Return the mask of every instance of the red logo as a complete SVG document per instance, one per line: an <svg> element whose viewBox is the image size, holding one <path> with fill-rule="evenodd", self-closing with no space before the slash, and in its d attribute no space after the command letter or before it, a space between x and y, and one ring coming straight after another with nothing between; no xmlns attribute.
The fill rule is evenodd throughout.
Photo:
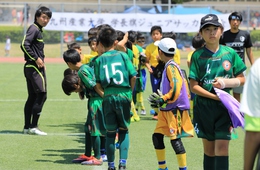
<svg viewBox="0 0 260 170"><path fill-rule="evenodd" d="M227 60L225 60L222 64L223 68L227 71L229 71L231 67L231 63Z"/></svg>

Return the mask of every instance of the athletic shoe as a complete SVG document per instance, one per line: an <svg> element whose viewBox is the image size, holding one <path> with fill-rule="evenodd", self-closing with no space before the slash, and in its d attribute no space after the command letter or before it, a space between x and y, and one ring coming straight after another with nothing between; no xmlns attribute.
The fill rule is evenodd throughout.
<svg viewBox="0 0 260 170"><path fill-rule="evenodd" d="M151 109L153 110L150 110L150 114L153 115L155 114L155 110Z"/></svg>
<svg viewBox="0 0 260 170"><path fill-rule="evenodd" d="M92 159L91 155L90 157L86 156L83 154L79 156L79 157L72 160L72 163L79 163Z"/></svg>
<svg viewBox="0 0 260 170"><path fill-rule="evenodd" d="M138 115L136 116L132 116L134 120L134 121L139 122L140 121L140 117Z"/></svg>
<svg viewBox="0 0 260 170"><path fill-rule="evenodd" d="M167 166L165 169L159 168L157 169L160 170L168 170Z"/></svg>
<svg viewBox="0 0 260 170"><path fill-rule="evenodd" d="M108 170L116 170L116 168L115 167L111 168L113 167L109 167Z"/></svg>
<svg viewBox="0 0 260 170"><path fill-rule="evenodd" d="M158 120L158 116L156 115L157 116L153 116L152 119L154 120Z"/></svg>
<svg viewBox="0 0 260 170"><path fill-rule="evenodd" d="M92 157L92 159L82 162L80 163L83 165L102 165L103 163L102 158L98 159L94 157Z"/></svg>
<svg viewBox="0 0 260 170"><path fill-rule="evenodd" d="M23 129L23 134L29 134L29 129Z"/></svg>
<svg viewBox="0 0 260 170"><path fill-rule="evenodd" d="M146 111L145 110L141 110L141 114L140 112L141 115L146 115Z"/></svg>
<svg viewBox="0 0 260 170"><path fill-rule="evenodd" d="M108 155L105 154L101 155L101 157L103 161L103 162L107 162L107 156Z"/></svg>
<svg viewBox="0 0 260 170"><path fill-rule="evenodd" d="M133 117L133 115L130 120L132 122L134 122L135 121Z"/></svg>
<svg viewBox="0 0 260 170"><path fill-rule="evenodd" d="M126 166L119 165L119 170L126 170Z"/></svg>
<svg viewBox="0 0 260 170"><path fill-rule="evenodd" d="M40 135L44 136L48 134L42 131L38 128L30 128L29 130L29 134L34 135Z"/></svg>
<svg viewBox="0 0 260 170"><path fill-rule="evenodd" d="M118 149L120 148L120 143L118 142L115 143L115 148Z"/></svg>

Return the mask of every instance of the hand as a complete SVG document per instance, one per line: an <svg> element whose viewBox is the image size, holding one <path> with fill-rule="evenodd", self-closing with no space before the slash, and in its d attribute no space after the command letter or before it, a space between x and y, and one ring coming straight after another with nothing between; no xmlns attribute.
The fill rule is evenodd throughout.
<svg viewBox="0 0 260 170"><path fill-rule="evenodd" d="M39 68L43 68L44 67L44 63L40 57L38 57L36 61L35 61L38 67Z"/></svg>
<svg viewBox="0 0 260 170"><path fill-rule="evenodd" d="M148 97L148 100L152 108L158 108L160 107L164 108L166 107L166 103L164 101L162 97L163 96L160 90L159 91L158 89L156 94L155 92Z"/></svg>
<svg viewBox="0 0 260 170"><path fill-rule="evenodd" d="M213 87L220 89L226 88L225 87L225 85L222 78L217 78L219 77L215 78L213 82L212 83Z"/></svg>
<svg viewBox="0 0 260 170"><path fill-rule="evenodd" d="M84 95L85 97L84 92L85 91L82 91L78 93L80 99L83 100L84 100Z"/></svg>

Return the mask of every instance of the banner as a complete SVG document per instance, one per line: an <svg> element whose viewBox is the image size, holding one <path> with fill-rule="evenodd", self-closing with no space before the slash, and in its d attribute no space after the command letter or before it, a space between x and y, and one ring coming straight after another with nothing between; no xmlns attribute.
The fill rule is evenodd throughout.
<svg viewBox="0 0 260 170"><path fill-rule="evenodd" d="M124 14L118 13L114 14L106 13L97 14L87 13L67 13L53 12L52 17L49 23L45 28L46 30L63 31L74 31L87 32L91 28L103 24L107 24L111 25L114 29L124 31L135 30L133 31L150 32L151 26L157 25L162 27L163 32L168 32L173 31L177 33L199 32L200 20L205 14L186 15L166 14ZM230 28L229 24L228 19L229 14L219 14L218 16L222 21L225 30Z"/></svg>

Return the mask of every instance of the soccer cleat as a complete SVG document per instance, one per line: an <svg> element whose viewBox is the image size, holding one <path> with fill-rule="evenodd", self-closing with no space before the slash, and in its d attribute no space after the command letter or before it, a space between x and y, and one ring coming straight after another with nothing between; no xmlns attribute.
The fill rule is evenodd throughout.
<svg viewBox="0 0 260 170"><path fill-rule="evenodd" d="M141 114L140 112L141 115L146 115L146 111L145 110L141 110Z"/></svg>
<svg viewBox="0 0 260 170"><path fill-rule="evenodd" d="M119 165L119 170L126 170L126 166Z"/></svg>
<svg viewBox="0 0 260 170"><path fill-rule="evenodd" d="M168 170L167 166L165 169L159 168L157 169L160 170Z"/></svg>
<svg viewBox="0 0 260 170"><path fill-rule="evenodd" d="M111 168L113 167L109 167L108 170L116 170L116 168L115 167Z"/></svg>
<svg viewBox="0 0 260 170"><path fill-rule="evenodd" d="M29 134L34 135L40 135L44 136L48 134L42 131L38 128L30 128L29 130Z"/></svg>
<svg viewBox="0 0 260 170"><path fill-rule="evenodd" d="M29 129L23 129L23 134L29 134Z"/></svg>
<svg viewBox="0 0 260 170"><path fill-rule="evenodd" d="M82 155L81 155L77 158L72 160L72 163L79 163L92 159L92 157L85 156L83 153Z"/></svg>
<svg viewBox="0 0 260 170"><path fill-rule="evenodd" d="M107 156L108 155L105 154L101 155L101 157L103 161L103 162L107 162Z"/></svg>
<svg viewBox="0 0 260 170"><path fill-rule="evenodd" d="M135 122L136 120L136 122L140 121L140 117L138 116L132 116Z"/></svg>
<svg viewBox="0 0 260 170"><path fill-rule="evenodd" d="M98 159L94 157L91 158L91 159L80 163L83 165L102 165L103 163L102 158Z"/></svg>

